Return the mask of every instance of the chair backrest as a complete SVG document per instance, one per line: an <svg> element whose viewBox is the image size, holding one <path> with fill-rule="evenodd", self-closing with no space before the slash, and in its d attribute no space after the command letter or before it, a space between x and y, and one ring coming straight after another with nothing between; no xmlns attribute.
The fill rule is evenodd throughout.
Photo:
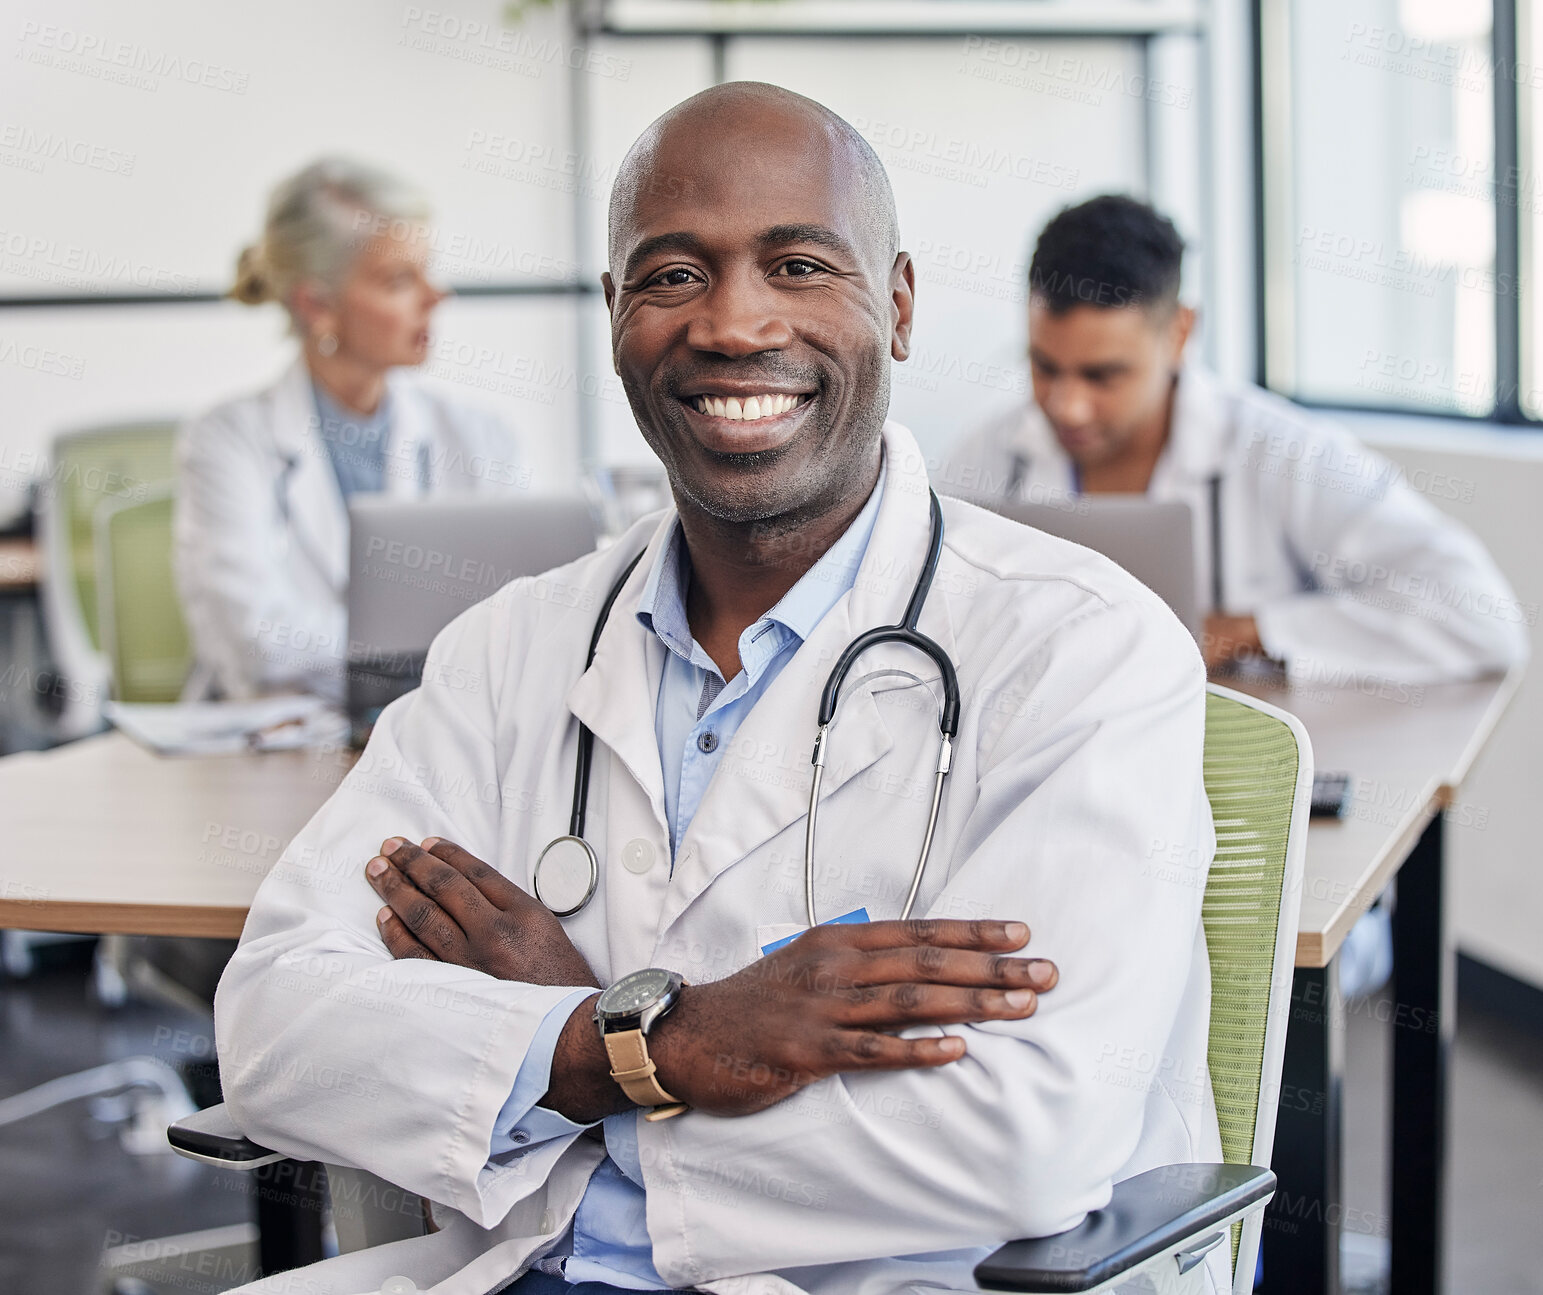
<svg viewBox="0 0 1543 1295"><path fill-rule="evenodd" d="M72 700L60 722L60 736L78 736L99 726L101 694L109 679L101 644L94 526L98 506L106 499L144 499L149 488L175 479L176 422L165 420L89 428L60 434L52 442L49 474L39 492L40 531L44 554L44 580L40 596L50 648Z"/></svg>
<svg viewBox="0 0 1543 1295"><path fill-rule="evenodd" d="M1207 688L1203 776L1216 832L1216 852L1203 900L1203 919L1208 945L1212 993L1208 1057L1225 1161L1269 1167L1274 1133L1294 965L1313 766L1310 741L1299 719L1242 693L1212 685ZM1263 1215L1257 1212L1233 1231L1234 1291L1251 1291Z"/></svg>
<svg viewBox="0 0 1543 1295"><path fill-rule="evenodd" d="M125 702L169 702L178 700L192 665L192 655L174 577L172 560L173 486L164 484L148 491L144 500L105 499L98 506L95 529L99 636L110 668L113 697Z"/></svg>

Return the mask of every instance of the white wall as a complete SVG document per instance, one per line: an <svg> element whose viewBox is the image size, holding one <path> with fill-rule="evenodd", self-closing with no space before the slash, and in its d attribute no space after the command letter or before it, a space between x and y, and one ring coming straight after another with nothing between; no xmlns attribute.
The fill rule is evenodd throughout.
<svg viewBox="0 0 1543 1295"><path fill-rule="evenodd" d="M502 29L503 0L461 0L430 6L276 0L240 8L166 0L126 8L106 0L18 0L0 30L12 42L0 93L0 410L0 521L20 511L25 467L60 429L145 415L182 416L271 379L292 353L278 309L204 303L5 308L4 297L224 290L239 250L257 235L266 194L277 179L322 152L352 152L388 165L421 184L435 201L441 276L461 284L595 282L604 263L605 200L618 163L640 128L668 106L712 82L713 46L705 37L603 37L577 47L559 6ZM903 39L729 39L726 75L773 80L823 99L859 126L889 164L920 282L915 356L895 373L894 411L933 453L1024 388L1022 285L1032 234L1056 208L1102 189L1147 190L1147 137L1161 142L1163 196L1192 237L1199 222L1201 103L1196 39L1171 36L1149 69L1135 40L1011 38L986 53L963 37ZM583 428L600 460L650 461L612 372L603 304L595 296L464 298L444 306L431 371L473 397L503 407L522 429L539 479L564 484L580 467Z"/></svg>
<svg viewBox="0 0 1543 1295"><path fill-rule="evenodd" d="M1543 628L1533 628L1533 665L1508 713L1462 790L1458 809L1447 817L1452 932L1463 951L1543 989L1543 944L1538 935L1543 910L1543 854L1536 808L1543 779ZM1543 549L1543 436L1530 432L1480 429L1469 423L1371 416L1346 418L1353 430L1405 467L1414 483L1433 483L1432 501L1477 532L1512 582L1521 605L1536 614L1543 605L1543 569L1536 560Z"/></svg>

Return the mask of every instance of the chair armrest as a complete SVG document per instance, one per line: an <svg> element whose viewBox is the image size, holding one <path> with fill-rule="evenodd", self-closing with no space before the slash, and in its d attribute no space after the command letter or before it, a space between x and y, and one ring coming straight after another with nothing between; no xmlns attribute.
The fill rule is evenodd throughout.
<svg viewBox="0 0 1543 1295"><path fill-rule="evenodd" d="M1041 1294L1095 1291L1116 1278L1130 1275L1150 1261L1188 1250L1177 1270L1188 1271L1214 1244L1212 1236L1225 1241L1224 1227L1270 1199L1277 1180L1270 1170L1242 1164L1186 1164L1156 1168L1114 1185L1109 1205L1088 1215L1080 1226L1055 1236L1009 1242L975 1267L974 1276L983 1289Z"/></svg>
<svg viewBox="0 0 1543 1295"><path fill-rule="evenodd" d="M202 1162L245 1171L251 1170L289 1158L283 1154L271 1151L245 1137L236 1126L223 1104L218 1104L176 1121L168 1128L167 1139L177 1154Z"/></svg>

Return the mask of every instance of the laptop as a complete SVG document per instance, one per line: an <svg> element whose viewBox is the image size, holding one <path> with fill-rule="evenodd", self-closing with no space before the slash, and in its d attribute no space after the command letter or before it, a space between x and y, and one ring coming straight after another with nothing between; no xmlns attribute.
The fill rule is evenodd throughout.
<svg viewBox="0 0 1543 1295"><path fill-rule="evenodd" d="M430 642L452 619L517 577L540 574L595 550L597 522L588 503L580 498L483 499L461 496L406 500L382 495L364 495L350 499L350 574L346 599L348 646L345 702L354 744L362 745L384 705L418 686Z"/></svg>
<svg viewBox="0 0 1543 1295"><path fill-rule="evenodd" d="M1150 588L1163 600L1198 641L1203 627L1196 586L1195 524L1192 508L1182 501L1152 501L1143 497L1080 495L1061 505L1015 501L975 501L1011 519L1104 554Z"/></svg>

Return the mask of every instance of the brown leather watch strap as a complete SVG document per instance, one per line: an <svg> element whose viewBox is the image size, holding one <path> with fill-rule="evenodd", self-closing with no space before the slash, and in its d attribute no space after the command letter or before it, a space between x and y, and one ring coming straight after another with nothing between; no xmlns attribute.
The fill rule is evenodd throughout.
<svg viewBox="0 0 1543 1295"><path fill-rule="evenodd" d="M640 1029L603 1033L602 1038L611 1064L611 1074L629 1099L641 1106L651 1108L645 1118L651 1122L669 1118L684 1112L688 1107L662 1088L656 1077L656 1066L649 1057L646 1038Z"/></svg>

